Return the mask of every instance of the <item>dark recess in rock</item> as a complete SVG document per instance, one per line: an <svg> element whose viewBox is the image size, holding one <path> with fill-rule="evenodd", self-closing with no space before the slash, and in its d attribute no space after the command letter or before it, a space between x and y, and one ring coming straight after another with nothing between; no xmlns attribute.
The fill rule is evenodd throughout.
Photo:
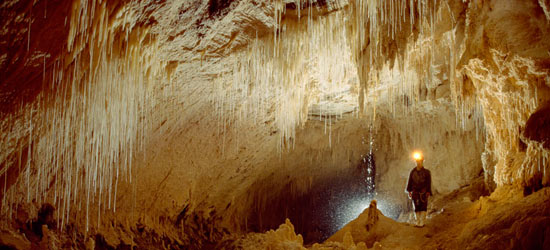
<svg viewBox="0 0 550 250"><path fill-rule="evenodd" d="M45 203L47 204L43 204L38 213L38 216L36 220L32 222L32 228L33 232L41 238L43 237L42 229L42 225L46 225L51 229L55 228L56 225L55 220L53 216L55 209L51 204Z"/></svg>
<svg viewBox="0 0 550 250"><path fill-rule="evenodd" d="M211 17L212 16L225 15L228 11L228 7L230 6L233 1L234 0L209 0L208 7L208 11Z"/></svg>
<svg viewBox="0 0 550 250"><path fill-rule="evenodd" d="M546 102L539 107L529 118L526 124L524 134L525 137L531 140L543 143L544 148L550 149L550 102Z"/></svg>

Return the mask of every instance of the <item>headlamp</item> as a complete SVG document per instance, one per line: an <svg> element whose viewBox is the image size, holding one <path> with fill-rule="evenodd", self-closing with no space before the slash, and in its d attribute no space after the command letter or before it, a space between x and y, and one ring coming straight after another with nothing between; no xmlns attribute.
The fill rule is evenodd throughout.
<svg viewBox="0 0 550 250"><path fill-rule="evenodd" d="M416 160L423 160L423 156L421 152L419 151L415 151L413 154L413 158Z"/></svg>

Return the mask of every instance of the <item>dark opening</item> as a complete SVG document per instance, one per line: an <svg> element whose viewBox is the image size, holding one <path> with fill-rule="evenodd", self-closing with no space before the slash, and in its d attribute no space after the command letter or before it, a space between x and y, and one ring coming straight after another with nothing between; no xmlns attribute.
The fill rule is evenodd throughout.
<svg viewBox="0 0 550 250"><path fill-rule="evenodd" d="M211 16L223 15L227 14L228 10L227 8L230 6L233 1L234 0L209 0L208 7L208 11Z"/></svg>
<svg viewBox="0 0 550 250"><path fill-rule="evenodd" d="M363 210L367 208L373 198L378 200L378 204L392 209L383 210L386 216L396 219L401 211L396 207L380 199L374 191L374 186L368 187L369 182L374 185L376 170L369 171L367 167L370 161L374 166L374 156L368 153L357 165L357 167L344 174L334 176L312 187L310 192L295 198L285 194L272 200L268 206L262 211L256 211L249 215L247 222L247 231L264 232L271 229L277 229L280 224L284 223L285 218L289 218L295 229L295 233L303 235L305 244L310 244L314 242L322 242L359 215Z"/></svg>

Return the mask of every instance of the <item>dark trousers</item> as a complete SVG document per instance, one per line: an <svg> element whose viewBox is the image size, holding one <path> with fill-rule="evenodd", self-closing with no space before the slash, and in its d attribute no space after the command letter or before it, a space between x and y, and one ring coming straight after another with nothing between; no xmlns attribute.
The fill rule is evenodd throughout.
<svg viewBox="0 0 550 250"><path fill-rule="evenodd" d="M426 211L427 211L428 198L426 193L414 192L412 192L412 198L414 209L415 212Z"/></svg>

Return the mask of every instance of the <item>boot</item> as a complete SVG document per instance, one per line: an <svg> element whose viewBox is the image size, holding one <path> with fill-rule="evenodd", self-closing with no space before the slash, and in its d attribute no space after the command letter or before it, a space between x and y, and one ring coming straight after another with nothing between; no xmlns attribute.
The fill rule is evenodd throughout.
<svg viewBox="0 0 550 250"><path fill-rule="evenodd" d="M421 224L421 212L415 212L415 224L414 222L415 226L419 227Z"/></svg>
<svg viewBox="0 0 550 250"><path fill-rule="evenodd" d="M423 227L425 225L427 213L426 211L422 211L421 213L420 211L420 226Z"/></svg>

